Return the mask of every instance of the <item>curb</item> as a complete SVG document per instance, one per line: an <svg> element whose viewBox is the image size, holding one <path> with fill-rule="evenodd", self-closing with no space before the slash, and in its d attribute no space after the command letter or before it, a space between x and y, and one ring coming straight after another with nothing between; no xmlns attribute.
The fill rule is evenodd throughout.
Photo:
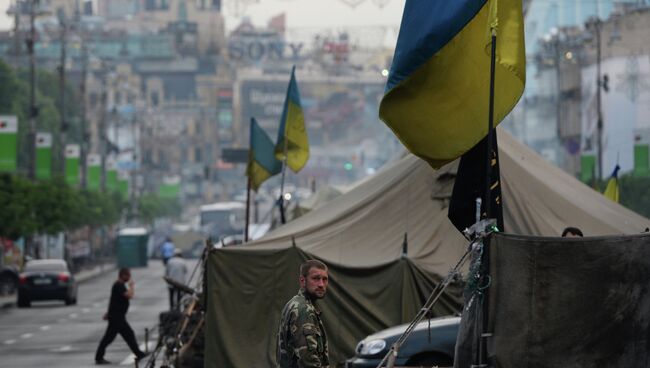
<svg viewBox="0 0 650 368"><path fill-rule="evenodd" d="M99 266L93 270L81 273L80 275L76 277L78 285L80 284L102 275L106 273L111 272L116 270L116 266L113 262L113 264L107 264ZM16 301L16 293L5 297L0 298L0 309L5 309L10 308L14 306Z"/></svg>

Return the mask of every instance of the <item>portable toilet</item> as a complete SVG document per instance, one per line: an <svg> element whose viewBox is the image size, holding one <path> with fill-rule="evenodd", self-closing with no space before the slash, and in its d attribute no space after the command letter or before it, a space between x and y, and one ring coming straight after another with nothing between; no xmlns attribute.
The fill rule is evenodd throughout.
<svg viewBox="0 0 650 368"><path fill-rule="evenodd" d="M136 267L147 267L148 255L147 248L149 237L149 232L144 228L124 228L119 230L116 242L117 263L118 267L127 267L131 268Z"/></svg>

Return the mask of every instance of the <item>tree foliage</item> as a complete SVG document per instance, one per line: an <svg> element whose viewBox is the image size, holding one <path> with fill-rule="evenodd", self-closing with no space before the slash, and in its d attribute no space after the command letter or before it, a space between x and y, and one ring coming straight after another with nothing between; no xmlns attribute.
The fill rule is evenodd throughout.
<svg viewBox="0 0 650 368"><path fill-rule="evenodd" d="M619 180L620 203L626 207L650 219L650 177L639 177L631 175L623 175Z"/></svg>
<svg viewBox="0 0 650 368"><path fill-rule="evenodd" d="M141 221L148 224L152 224L155 219L164 217L175 218L179 216L181 212L181 207L177 199L167 198L163 198L153 194L145 194L139 198L139 214Z"/></svg>
<svg viewBox="0 0 650 368"><path fill-rule="evenodd" d="M56 179L34 183L18 176L5 175L0 175L0 237L14 239L35 233L46 234L54 234L61 231L74 230L87 225L94 226L112 225L119 221L125 203L118 194L108 194L77 190L68 186L62 179Z"/></svg>

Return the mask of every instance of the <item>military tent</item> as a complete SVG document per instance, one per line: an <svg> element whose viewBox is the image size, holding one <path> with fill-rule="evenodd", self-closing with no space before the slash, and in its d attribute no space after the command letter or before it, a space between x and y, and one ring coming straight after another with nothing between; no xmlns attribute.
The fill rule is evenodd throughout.
<svg viewBox="0 0 650 368"><path fill-rule="evenodd" d="M273 367L275 352L275 335L281 307L298 289L297 272L301 260L316 257L330 265L330 289L326 298L319 302L330 343L330 355L333 363L341 365L344 359L353 355L355 344L366 335L389 326L410 321L433 288L458 260L465 250L467 243L447 219L447 209L457 166L457 161L434 172L425 162L409 154L327 204L273 231L262 238L245 246L220 249L212 252L208 260L208 297L206 331L206 367ZM586 235L625 234L642 232L650 221L609 200L544 160L499 128L499 140L505 231L514 234L556 236L567 226L580 227ZM437 315L450 314L459 310L461 300L457 288L452 288L434 310Z"/></svg>

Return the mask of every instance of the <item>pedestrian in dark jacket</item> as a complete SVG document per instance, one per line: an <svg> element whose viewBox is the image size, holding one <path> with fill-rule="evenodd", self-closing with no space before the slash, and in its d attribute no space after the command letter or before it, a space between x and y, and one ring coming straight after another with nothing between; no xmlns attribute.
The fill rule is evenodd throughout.
<svg viewBox="0 0 650 368"><path fill-rule="evenodd" d="M108 345L113 342L118 333L120 334L136 357L136 362L142 359L147 355L139 349L133 330L127 321L126 316L129 306L130 300L134 295L134 282L128 268L123 268L119 270L118 277L112 287L108 310L103 319L108 321L108 325L104 335L100 342L96 352L95 359L96 364L100 365L112 363L104 359L105 350Z"/></svg>

